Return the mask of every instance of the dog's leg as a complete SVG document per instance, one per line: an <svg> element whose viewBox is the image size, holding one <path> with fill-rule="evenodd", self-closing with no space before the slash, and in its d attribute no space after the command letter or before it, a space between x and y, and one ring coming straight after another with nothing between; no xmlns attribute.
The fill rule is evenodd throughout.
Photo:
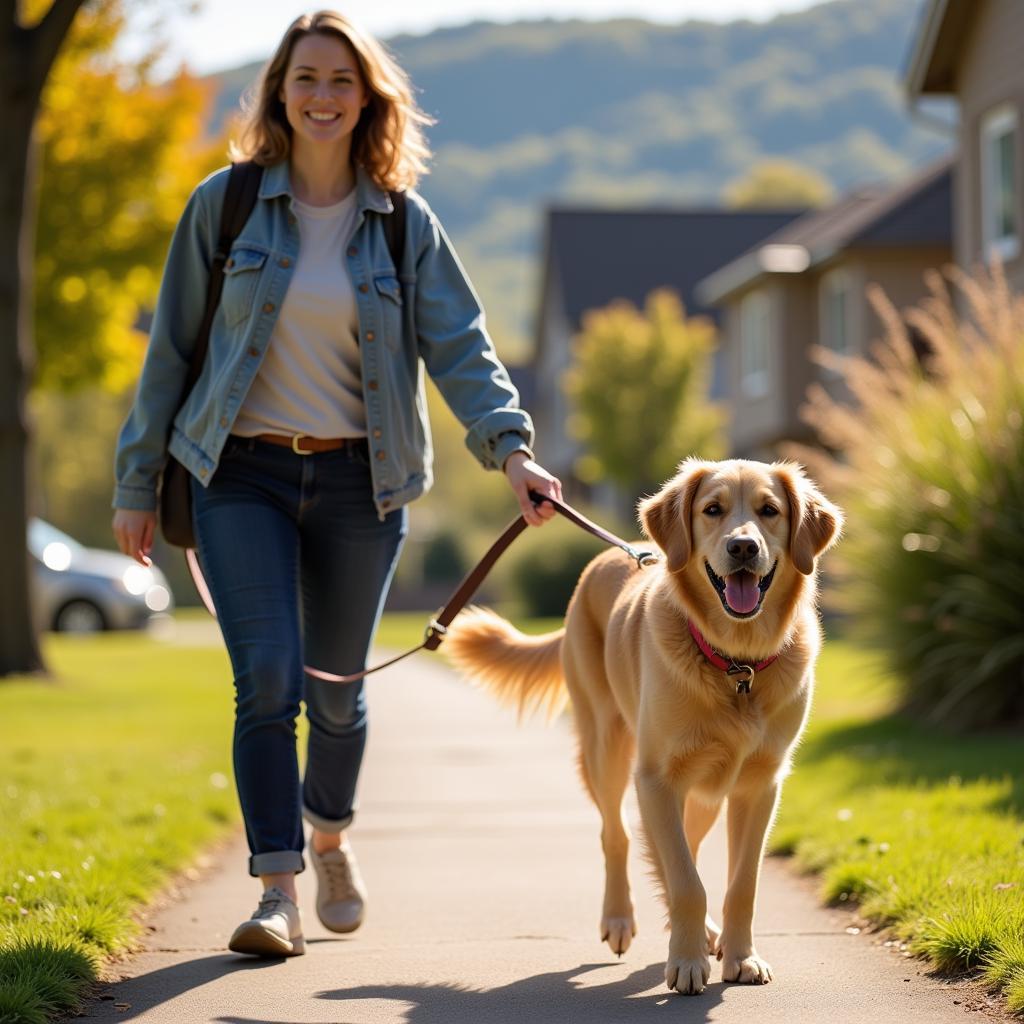
<svg viewBox="0 0 1024 1024"><path fill-rule="evenodd" d="M629 781L631 764L635 745L625 722L617 715L597 724L589 714L579 721L581 768L585 782L602 816L601 837L606 869L604 898L600 925L602 941L606 941L613 952L620 956L625 953L637 931L627 872L629 835L623 814L623 800Z"/></svg>
<svg viewBox="0 0 1024 1024"><path fill-rule="evenodd" d="M653 765L640 765L636 775L636 785L642 820L653 853L659 861L665 885L671 931L665 975L667 985L683 994L697 994L703 991L710 975L710 964L705 927L707 900L685 837L680 809L684 806L685 794L673 790Z"/></svg>
<svg viewBox="0 0 1024 1024"><path fill-rule="evenodd" d="M734 792L728 798L729 884L725 898L723 927L718 954L723 963L723 980L747 983L766 983L772 979L772 970L769 964L757 954L753 941L752 924L758 883L766 833L773 817L779 793L779 784L772 779L760 785Z"/></svg>
<svg viewBox="0 0 1024 1024"><path fill-rule="evenodd" d="M699 846L716 821L721 809L721 802L711 805L698 800L691 793L684 802L683 811L684 830L688 847L695 864L697 862ZM717 950L721 929L708 912L705 919L705 926L707 937L709 954L714 954Z"/></svg>

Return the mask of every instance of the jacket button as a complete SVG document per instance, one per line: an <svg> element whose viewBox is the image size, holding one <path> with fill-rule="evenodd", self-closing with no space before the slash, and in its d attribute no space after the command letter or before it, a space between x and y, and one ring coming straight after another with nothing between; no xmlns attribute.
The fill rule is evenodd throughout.
<svg viewBox="0 0 1024 1024"><path fill-rule="evenodd" d="M380 439L382 436L382 430L379 428L375 428L372 433L373 439Z"/></svg>
<svg viewBox="0 0 1024 1024"><path fill-rule="evenodd" d="M208 475L208 471L206 467L201 467L199 471L199 475L204 478Z"/></svg>
<svg viewBox="0 0 1024 1024"><path fill-rule="evenodd" d="M279 266L283 268L287 268L291 266L291 261L289 257L284 257L279 260Z"/></svg>
<svg viewBox="0 0 1024 1024"><path fill-rule="evenodd" d="M381 502L381 508L386 509L391 507L391 500L385 500Z"/></svg>
<svg viewBox="0 0 1024 1024"><path fill-rule="evenodd" d="M347 252L349 256L356 256L358 253L358 248L355 245L349 246Z"/></svg>
<svg viewBox="0 0 1024 1024"><path fill-rule="evenodd" d="M362 283L358 286L358 290L362 293L367 293L369 289L367 283Z"/></svg>
<svg viewBox="0 0 1024 1024"><path fill-rule="evenodd" d="M274 311L275 307L274 303L268 302L263 305L263 313L271 313Z"/></svg>
<svg viewBox="0 0 1024 1024"><path fill-rule="evenodd" d="M379 450L376 454L376 458L380 461L384 461L387 457L385 452L383 450Z"/></svg>
<svg viewBox="0 0 1024 1024"><path fill-rule="evenodd" d="M233 258L229 258L225 265L227 269L232 269L235 265L235 261Z"/></svg>
<svg viewBox="0 0 1024 1024"><path fill-rule="evenodd" d="M367 383L368 388L372 391L377 391L379 386L376 379L372 379Z"/></svg>
<svg viewBox="0 0 1024 1024"><path fill-rule="evenodd" d="M259 349L255 346L251 346L248 351L250 356L255 357L259 355Z"/></svg>
<svg viewBox="0 0 1024 1024"><path fill-rule="evenodd" d="M375 333L372 331L367 331L365 334L365 340L372 343L375 339Z"/></svg>
<svg viewBox="0 0 1024 1024"><path fill-rule="evenodd" d="M221 417L220 421L219 421L221 428L227 428L228 425L228 421L227 417Z"/></svg>

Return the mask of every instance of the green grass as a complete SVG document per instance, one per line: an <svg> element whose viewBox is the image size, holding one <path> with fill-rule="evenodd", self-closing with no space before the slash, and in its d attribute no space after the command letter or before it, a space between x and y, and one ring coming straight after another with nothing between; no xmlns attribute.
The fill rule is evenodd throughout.
<svg viewBox="0 0 1024 1024"><path fill-rule="evenodd" d="M130 947L138 933L135 912L163 883L238 819L228 754L233 702L227 657L219 647L191 648L159 644L143 635L121 634L89 638L48 637L45 648L55 679L0 682L0 1024L42 1022L72 1010L106 958ZM819 667L819 688L809 727L787 786L771 844L776 851L793 853L803 868L821 873L823 899L842 904L856 899L864 916L889 928L942 971L980 969L991 984L1002 987L1011 1010L1024 1010L1024 749L1012 734L953 739L891 714L897 687L875 658L839 641L829 641ZM378 647L401 651L420 641L429 612L385 616ZM521 624L529 633L558 628L557 620Z"/></svg>
<svg viewBox="0 0 1024 1024"><path fill-rule="evenodd" d="M0 683L0 819L4 826L0 836L0 1022L43 1021L59 1011L72 1011L105 957L128 948L139 931L132 912L237 818L229 751L233 699L228 662L222 650L160 646L143 635L113 634L92 638L50 637L44 648L54 675L50 681L6 680Z"/></svg>
<svg viewBox="0 0 1024 1024"><path fill-rule="evenodd" d="M828 642L818 671L819 695L791 777L787 781L771 845L776 852L793 853L801 868L820 873L822 899L836 904L857 901L861 915L893 932L940 972L955 973L979 968L994 986L1003 986L1011 1009L1024 1010L1024 745L1009 733L951 737L924 726L920 721L893 715L897 682L883 672L880 661L841 642Z"/></svg>

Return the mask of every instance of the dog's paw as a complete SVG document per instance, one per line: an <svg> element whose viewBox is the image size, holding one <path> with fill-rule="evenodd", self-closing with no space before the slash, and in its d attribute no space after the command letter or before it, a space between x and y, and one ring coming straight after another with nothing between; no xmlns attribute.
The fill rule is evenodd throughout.
<svg viewBox="0 0 1024 1024"><path fill-rule="evenodd" d="M602 941L607 942L612 952L621 957L628 949L637 930L634 918L630 916L607 916L602 919L601 926Z"/></svg>
<svg viewBox="0 0 1024 1024"><path fill-rule="evenodd" d="M708 950L709 955L719 955L719 944L721 933L721 929L709 914L706 916L705 927L707 936Z"/></svg>
<svg viewBox="0 0 1024 1024"><path fill-rule="evenodd" d="M766 984L773 979L772 967L766 961L754 952L744 955L731 953L727 951L719 950L719 957L723 964L722 977L724 982L732 982L744 984Z"/></svg>
<svg viewBox="0 0 1024 1024"><path fill-rule="evenodd" d="M710 977L710 960L706 955L693 958L683 957L670 957L666 964L665 973L666 984L670 988L684 995L693 995L700 994L704 989Z"/></svg>

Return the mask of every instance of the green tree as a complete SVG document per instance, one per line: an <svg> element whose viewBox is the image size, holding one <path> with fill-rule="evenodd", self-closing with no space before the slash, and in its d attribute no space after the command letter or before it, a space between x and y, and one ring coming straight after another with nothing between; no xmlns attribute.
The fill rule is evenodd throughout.
<svg viewBox="0 0 1024 1024"><path fill-rule="evenodd" d="M817 172L794 161L781 158L773 158L758 162L746 174L728 183L723 191L723 200L729 206L739 208L771 208L800 206L822 207L834 198L834 191L829 181Z"/></svg>
<svg viewBox="0 0 1024 1024"><path fill-rule="evenodd" d="M692 454L715 459L725 452L723 411L709 400L711 361L716 342L715 329L707 318L687 318L679 297L671 290L659 290L649 294L643 311L624 301L585 315L582 333L574 340L574 362L563 382L574 408L569 430L586 445L586 453L579 461L576 472L585 483L607 478L632 495L654 487L672 474L681 459Z"/></svg>

